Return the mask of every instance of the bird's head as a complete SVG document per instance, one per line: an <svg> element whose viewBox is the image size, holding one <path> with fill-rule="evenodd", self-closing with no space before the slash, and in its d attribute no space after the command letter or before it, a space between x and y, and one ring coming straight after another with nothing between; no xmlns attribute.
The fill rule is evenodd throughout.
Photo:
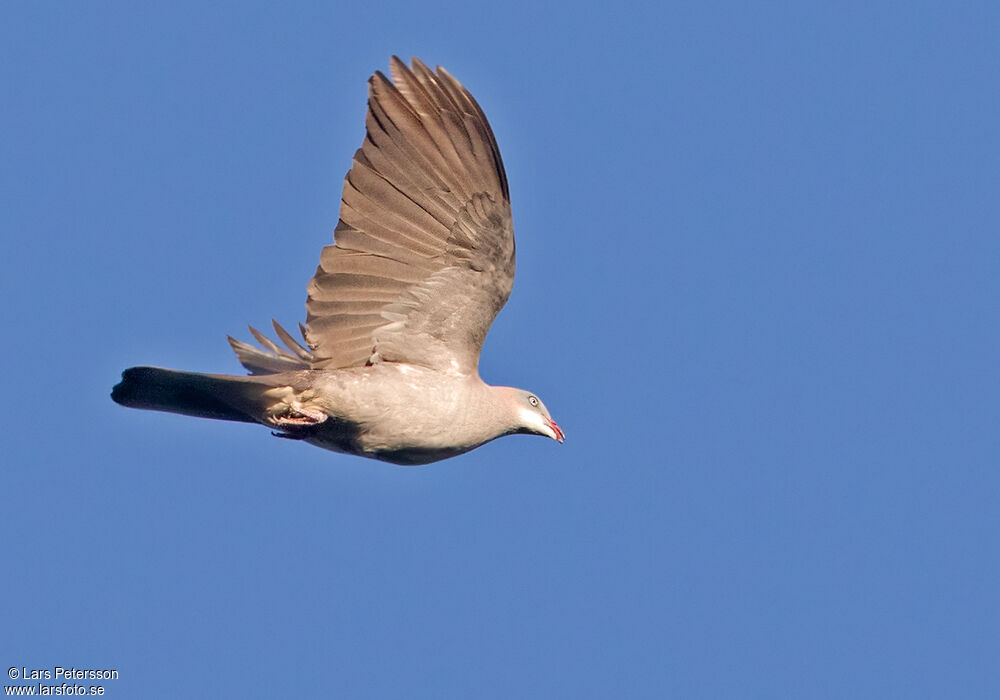
<svg viewBox="0 0 1000 700"><path fill-rule="evenodd" d="M542 435L556 440L561 444L564 440L564 433L552 418L544 404L536 395L524 390L508 387L501 387L509 410L513 417L513 428L512 432Z"/></svg>

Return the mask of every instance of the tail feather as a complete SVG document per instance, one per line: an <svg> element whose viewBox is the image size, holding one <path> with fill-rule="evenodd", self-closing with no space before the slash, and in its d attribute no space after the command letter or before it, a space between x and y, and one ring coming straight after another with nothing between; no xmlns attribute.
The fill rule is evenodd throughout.
<svg viewBox="0 0 1000 700"><path fill-rule="evenodd" d="M162 411L213 419L246 422L257 422L251 414L254 402L252 394L259 394L268 387L259 386L242 377L231 377L170 370L152 367L134 367L123 371L122 381L113 388L111 397L116 403L133 408Z"/></svg>

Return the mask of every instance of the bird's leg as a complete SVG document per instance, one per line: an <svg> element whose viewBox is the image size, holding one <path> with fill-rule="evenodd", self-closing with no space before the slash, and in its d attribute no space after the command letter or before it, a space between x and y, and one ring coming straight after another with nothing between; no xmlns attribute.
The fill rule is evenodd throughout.
<svg viewBox="0 0 1000 700"><path fill-rule="evenodd" d="M282 429L314 426L325 421L329 418L328 414L318 406L310 402L315 398L312 391L306 391L298 394L290 387L278 387L267 391L265 396L275 401L267 409L265 415L267 422L274 426Z"/></svg>

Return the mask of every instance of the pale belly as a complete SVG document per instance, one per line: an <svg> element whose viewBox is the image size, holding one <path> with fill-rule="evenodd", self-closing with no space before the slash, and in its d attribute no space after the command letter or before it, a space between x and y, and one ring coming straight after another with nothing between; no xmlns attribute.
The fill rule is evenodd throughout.
<svg viewBox="0 0 1000 700"><path fill-rule="evenodd" d="M312 429L304 440L324 449L367 457L402 465L421 465L448 458L468 451L495 437L480 434L473 418L478 378L446 377L425 370L389 365L332 377L330 382L319 388L327 405L323 408L330 418Z"/></svg>

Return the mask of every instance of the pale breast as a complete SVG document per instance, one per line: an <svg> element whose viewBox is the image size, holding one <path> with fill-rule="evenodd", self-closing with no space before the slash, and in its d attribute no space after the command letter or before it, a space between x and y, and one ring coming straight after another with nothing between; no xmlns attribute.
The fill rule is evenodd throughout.
<svg viewBox="0 0 1000 700"><path fill-rule="evenodd" d="M383 363L370 367L327 373L321 380L325 409L332 418L310 441L315 444L339 451L359 453L397 463L420 464L460 454L495 436L486 436L475 419L485 386L479 378L448 374L414 366L392 363Z"/></svg>

